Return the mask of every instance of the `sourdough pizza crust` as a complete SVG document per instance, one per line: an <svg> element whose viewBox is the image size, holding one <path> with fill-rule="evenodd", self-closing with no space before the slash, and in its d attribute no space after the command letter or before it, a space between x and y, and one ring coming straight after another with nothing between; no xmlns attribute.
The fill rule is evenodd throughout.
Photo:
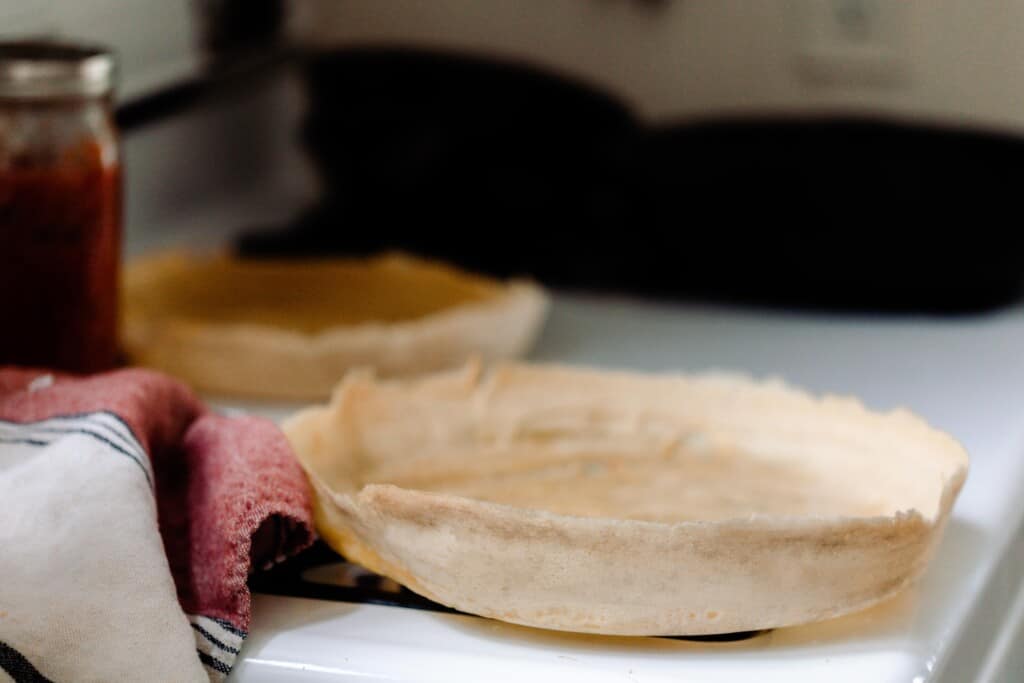
<svg viewBox="0 0 1024 683"><path fill-rule="evenodd" d="M280 261L191 256L172 252L136 261L126 269L123 290L123 345L133 362L163 370L184 379L202 392L284 399L319 399L325 397L351 367L374 367L382 376L402 376L457 367L473 356L496 360L524 354L539 332L548 308L548 297L537 285L523 281L502 282L469 274L437 263L395 254L368 259Z"/></svg>
<svg viewBox="0 0 1024 683"><path fill-rule="evenodd" d="M526 625L562 630L623 635L698 635L786 626L821 620L868 607L898 592L923 572L967 473L968 456L957 442L907 412L871 413L851 399L813 397L780 384L724 375L662 377L561 367L504 364L485 376L476 365L418 380L382 381L367 373L354 373L336 390L330 405L300 411L283 426L313 484L318 531L343 555L429 598L464 611Z"/></svg>

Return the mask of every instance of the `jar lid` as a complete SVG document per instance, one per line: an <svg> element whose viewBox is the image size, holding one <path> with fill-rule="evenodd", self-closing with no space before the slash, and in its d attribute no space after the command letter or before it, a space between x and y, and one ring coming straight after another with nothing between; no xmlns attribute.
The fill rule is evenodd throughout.
<svg viewBox="0 0 1024 683"><path fill-rule="evenodd" d="M59 97L88 97L105 95L113 90L115 75L115 61L111 51L99 46L49 41L18 41L14 42L0 42L0 97L36 98Z"/></svg>

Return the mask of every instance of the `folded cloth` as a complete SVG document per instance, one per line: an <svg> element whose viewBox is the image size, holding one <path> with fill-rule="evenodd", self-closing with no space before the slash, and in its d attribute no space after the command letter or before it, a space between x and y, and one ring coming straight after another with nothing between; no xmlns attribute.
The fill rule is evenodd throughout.
<svg viewBox="0 0 1024 683"><path fill-rule="evenodd" d="M250 417L228 418L210 413L184 385L159 373L131 369L79 379L31 370L0 367L0 681L218 681L229 673L249 627L250 605L247 578L252 569L269 565L306 547L313 539L310 501L306 481L282 433L269 421Z"/></svg>

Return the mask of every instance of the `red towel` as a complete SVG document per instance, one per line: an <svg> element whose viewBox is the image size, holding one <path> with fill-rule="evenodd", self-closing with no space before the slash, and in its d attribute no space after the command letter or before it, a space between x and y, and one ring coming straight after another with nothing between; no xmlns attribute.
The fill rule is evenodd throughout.
<svg viewBox="0 0 1024 683"><path fill-rule="evenodd" d="M17 476L21 465L46 456L59 464L48 469L58 481L46 490L59 492L59 479L78 463L76 452L99 458L91 467L119 467L110 476L121 482L126 501L144 486L155 492L158 527L180 608L190 623L200 659L212 679L228 674L250 624L250 600L246 577L256 568L266 567L308 546L313 538L310 498L305 477L281 431L270 421L252 417L229 418L210 413L182 383L152 371L129 369L83 378L55 375L43 371L8 368L0 370L0 448L0 484L4 475ZM63 663L42 661L59 657L59 648L20 637L11 620L0 620L0 667L16 659L46 675L71 672ZM144 541L112 551L103 542L107 529L97 527L95 545L86 544L75 553L128 552L125 548L144 547ZM69 490L62 504L59 514L75 515L76 491ZM85 495L81 512L102 519L102 512L88 509ZM77 575L69 572L65 579L72 587ZM111 586L111 600L117 600L118 586ZM3 647L15 653L4 660ZM66 552L68 541L63 541L59 552ZM21 524L23 535L32 529ZM0 570L5 552L0 548Z"/></svg>

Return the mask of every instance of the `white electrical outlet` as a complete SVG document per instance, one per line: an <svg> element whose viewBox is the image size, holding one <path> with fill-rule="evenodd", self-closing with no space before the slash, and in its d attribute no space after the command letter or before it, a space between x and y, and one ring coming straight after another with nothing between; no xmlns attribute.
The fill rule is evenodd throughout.
<svg viewBox="0 0 1024 683"><path fill-rule="evenodd" d="M906 80L908 69L907 48L911 3L906 0L799 0L798 25L798 63L802 73L810 81L835 84L898 85Z"/></svg>

